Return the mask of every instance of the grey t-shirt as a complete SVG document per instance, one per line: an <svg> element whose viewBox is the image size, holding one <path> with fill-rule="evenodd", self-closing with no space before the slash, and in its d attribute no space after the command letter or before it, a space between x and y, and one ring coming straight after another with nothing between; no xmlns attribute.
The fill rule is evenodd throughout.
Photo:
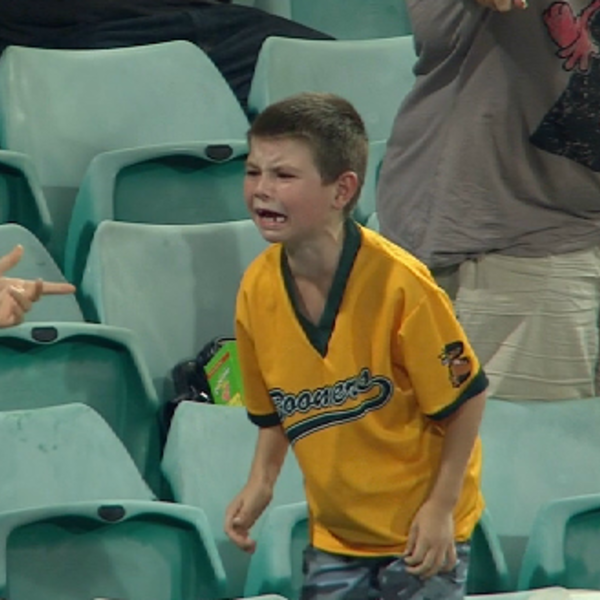
<svg viewBox="0 0 600 600"><path fill-rule="evenodd" d="M380 176L377 208L382 233L412 252L432 268L448 266L492 251L526 258L564 253L600 245L600 0L572 0L565 2L530 0L528 10L502 14L482 8L473 0L407 0L417 45L416 85L401 107L395 123Z"/></svg>

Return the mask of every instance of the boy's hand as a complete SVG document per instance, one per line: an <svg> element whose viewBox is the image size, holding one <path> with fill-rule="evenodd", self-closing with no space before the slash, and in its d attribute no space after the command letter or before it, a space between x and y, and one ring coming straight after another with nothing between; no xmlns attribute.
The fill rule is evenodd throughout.
<svg viewBox="0 0 600 600"><path fill-rule="evenodd" d="M18 245L8 254L0 258L0 327L7 327L21 323L26 312L30 310L34 302L38 301L42 295L51 294L71 294L76 290L70 283L52 283L43 281L39 279L35 281L5 277L5 273L17 265L23 255L23 247Z"/></svg>
<svg viewBox="0 0 600 600"><path fill-rule="evenodd" d="M227 508L225 515L225 520L224 529L229 538L242 550L249 553L253 553L256 548L256 541L250 538L250 530L270 502L272 497L272 490L265 486L248 484L234 499Z"/></svg>
<svg viewBox="0 0 600 600"><path fill-rule="evenodd" d="M454 525L452 512L438 506L430 501L426 501L415 516L410 528L404 560L407 566L407 572L425 579L437 574L441 571L449 571L455 566L457 559L454 538Z"/></svg>
<svg viewBox="0 0 600 600"><path fill-rule="evenodd" d="M514 9L523 9L527 8L528 4L527 0L476 0L477 3L487 8L500 12L507 12Z"/></svg>

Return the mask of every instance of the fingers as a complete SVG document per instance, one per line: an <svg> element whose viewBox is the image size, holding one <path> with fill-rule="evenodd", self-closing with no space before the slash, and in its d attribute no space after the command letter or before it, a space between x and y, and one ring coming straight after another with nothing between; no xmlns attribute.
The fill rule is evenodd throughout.
<svg viewBox="0 0 600 600"><path fill-rule="evenodd" d="M442 571L449 572L456 567L458 560L455 544L451 544L449 548L446 553L445 561L443 566Z"/></svg>
<svg viewBox="0 0 600 600"><path fill-rule="evenodd" d="M424 579L430 578L438 573L445 567L446 557L446 549L441 549L433 547L427 548L417 546L414 553L410 556L406 556L404 560L407 565L407 572Z"/></svg>
<svg viewBox="0 0 600 600"><path fill-rule="evenodd" d="M59 283L42 281L42 286L40 290L42 295L58 295L71 294L76 291L76 287L69 283Z"/></svg>
<svg viewBox="0 0 600 600"><path fill-rule="evenodd" d="M242 508L242 503L234 501L226 511L225 520L225 525L224 529L229 538L242 550L249 553L253 553L256 548L256 542L250 538L250 531L251 525L250 521Z"/></svg>
<svg viewBox="0 0 600 600"><path fill-rule="evenodd" d="M243 517L238 516L233 519L230 533L230 537L237 546L244 551L251 554L256 550L256 542L250 538L250 529L247 525Z"/></svg>
<svg viewBox="0 0 600 600"><path fill-rule="evenodd" d="M20 324L23 320L25 314L31 307L31 302L27 297L23 288L10 286L0 292L0 328L8 327Z"/></svg>
<svg viewBox="0 0 600 600"><path fill-rule="evenodd" d="M21 245L17 245L7 254L1 257L0 258L0 277L4 275L8 271L14 267L20 261L23 254L24 249Z"/></svg>
<svg viewBox="0 0 600 600"><path fill-rule="evenodd" d="M479 4L491 10L499 12L508 12L514 9L526 9L528 5L527 0L476 0Z"/></svg>

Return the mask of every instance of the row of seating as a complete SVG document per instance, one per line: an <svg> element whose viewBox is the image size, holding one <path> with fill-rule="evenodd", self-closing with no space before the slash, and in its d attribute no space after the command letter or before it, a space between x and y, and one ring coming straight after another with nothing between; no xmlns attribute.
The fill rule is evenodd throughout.
<svg viewBox="0 0 600 600"><path fill-rule="evenodd" d="M49 248L70 279L77 284L95 226L104 218L154 223L199 223L244 218L241 190L248 121L224 79L201 50L188 42L179 41L147 46L109 50L63 51L10 47L0 59L0 177L0 221L17 221L33 231ZM257 112L273 101L301 90L332 91L348 97L362 112L372 141L369 171L357 215L362 222L373 212L376 178L397 108L414 81L412 70L415 57L411 36L397 38L349 42L271 38L265 43L258 62L251 93L250 107Z"/></svg>
<svg viewBox="0 0 600 600"><path fill-rule="evenodd" d="M411 33L411 25L404 0L370 0L366 3L362 0L257 0L251 1L237 0L237 4L248 4L293 20L341 39L365 39L390 37Z"/></svg>
<svg viewBox="0 0 600 600"><path fill-rule="evenodd" d="M110 376L109 343L104 342L102 353L94 348L91 353L76 352L80 361L74 373L96 372L102 376L103 386L93 383L92 388L104 396L118 399L119 410L99 407L97 399L91 402L126 440L130 428L138 434L137 442L125 442L138 466L156 489L161 489L156 467L157 432L147 428L152 412L174 395L168 372L181 359L193 356L207 341L218 335L232 335L236 288L246 266L266 245L250 221L190 226L162 226L105 221L98 229L81 287L84 300L84 314L103 323L114 345L125 346L123 334L115 335L114 326L134 333L134 339L127 338L128 352L138 366L128 377L137 384L116 389L115 375ZM514 587L529 532L540 505L549 500L596 491L594 466L573 470L572 465L582 465L598 451L594 430L600 417L598 400L587 401L545 404L540 409L536 405L492 402L482 428L487 466L483 482L488 504L508 560ZM49 361L51 347L69 348L77 330L76 324L59 326L52 347L36 342L40 332L25 326L4 332L0 337L0 351L5 345L3 337L38 346L38 355L45 351L45 363L58 381L65 381L62 371ZM10 407L23 406L23 402L37 402L35 376L33 382ZM85 324L87 343L99 335L98 326ZM130 407L126 413L127 395L134 392L138 408ZM38 368L28 370L51 381L45 370ZM4 237L3 230L19 228L14 225L0 226L0 240ZM507 452L508 442L514 452L512 462ZM548 474L559 467L560 477ZM135 425L128 424L127 414L134 418ZM2 364L11 365L9 353ZM64 296L62 302L71 303L72 299Z"/></svg>
<svg viewBox="0 0 600 600"><path fill-rule="evenodd" d="M292 454L287 457L271 505L253 529L259 550L251 557L235 548L222 531L225 507L245 482L256 438L256 429L247 419L243 409L184 402L175 414L162 461L162 470L171 487L175 502L158 502L118 439L95 410L78 402L62 406L0 412L0 474L3 482L0 497L0 594L15 599L106 597L152 600L181 600L192 597L205 599L278 594L290 600L297 600L301 579L301 552L307 542L308 529L301 474ZM530 534L518 584L519 588L558 586L593 589L598 586L596 563L600 496L596 494L573 498L544 501L541 497L534 498L541 506ZM472 563L467 586L469 594L499 593L513 588L497 535L499 519L491 517L491 505L475 532L472 542ZM492 399L486 420L489 425L505 410L503 402ZM499 513L507 520L516 515L506 511ZM513 491L509 486L499 495L505 497ZM539 416L546 407L534 403ZM490 447L489 437L484 433L484 447ZM517 494L524 504L527 497Z"/></svg>

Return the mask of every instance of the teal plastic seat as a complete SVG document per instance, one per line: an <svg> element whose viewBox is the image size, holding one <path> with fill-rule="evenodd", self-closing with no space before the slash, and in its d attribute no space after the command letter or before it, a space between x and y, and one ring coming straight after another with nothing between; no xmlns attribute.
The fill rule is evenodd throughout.
<svg viewBox="0 0 600 600"><path fill-rule="evenodd" d="M359 223L366 225L370 217L376 210L376 196L379 173L381 168L387 145L385 141L378 141L369 143L369 150L367 167L364 184L361 193L354 211L353 216Z"/></svg>
<svg viewBox="0 0 600 600"><path fill-rule="evenodd" d="M52 236L53 226L46 200L32 162L28 157L20 153L0 149L0 223L16 223L31 231L43 244L48 244Z"/></svg>
<svg viewBox="0 0 600 600"><path fill-rule="evenodd" d="M508 564L511 580L511 589L515 589L523 555L539 510L547 503L572 496L597 493L600 479L600 463L594 458L600 455L600 398L581 400L559 401L525 401L517 402L492 399L488 400L481 428L483 447L482 489Z"/></svg>
<svg viewBox="0 0 600 600"><path fill-rule="evenodd" d="M365 226L374 231L379 232L379 221L378 216L376 212L373 212L368 219Z"/></svg>
<svg viewBox="0 0 600 600"><path fill-rule="evenodd" d="M598 556L600 555L600 494L595 494L561 499L547 503L538 511L524 556L519 578L519 589L523 590L543 587L558 586L575 589L600 590L600 573L597 567Z"/></svg>
<svg viewBox="0 0 600 600"><path fill-rule="evenodd" d="M278 593L292 600L298 600L302 583L302 553L309 540L309 521L306 502L275 507L269 514L260 532L255 553L252 557L245 587L245 595L268 593ZM474 532L471 542L472 546L467 586L467 594L489 594L507 591L508 573L505 560L488 514L485 512Z"/></svg>
<svg viewBox="0 0 600 600"><path fill-rule="evenodd" d="M260 112L269 105L288 96L307 91L335 93L349 100L363 117L371 142L387 140L391 132L394 119L402 100L411 89L416 79L413 70L416 57L412 35L375 40L341 41L305 40L270 36L263 44L256 66L249 97L249 109L255 112ZM361 8L356 11L361 17L365 9ZM348 8L343 8L343 14L348 14Z"/></svg>
<svg viewBox="0 0 600 600"><path fill-rule="evenodd" d="M239 597L243 594L250 557L233 545L226 536L223 530L225 510L230 501L240 492L247 480L259 429L248 420L245 408L230 407L184 402L176 410L165 448L162 464L163 471L170 484L177 502L201 508L209 520L227 576L227 597ZM304 500L303 478L293 454L289 452L276 485L271 505L253 528L252 535L260 538L264 520L279 506ZM266 590L249 594L281 593L279 590Z"/></svg>
<svg viewBox="0 0 600 600"><path fill-rule="evenodd" d="M0 256L7 254L19 243L24 247L24 253L18 264L8 272L6 276L33 280L39 278L53 282L66 282L65 278L46 248L32 232L19 225L10 223L0 225ZM39 301L35 303L25 317L28 322L44 321L69 322L83 322L83 316L75 295L51 295L45 296Z"/></svg>
<svg viewBox="0 0 600 600"><path fill-rule="evenodd" d="M92 160L77 196L68 232L64 263L65 273L75 284L80 281L93 235L99 223L104 220L160 224L195 224L247 219L248 215L242 194L247 146L246 141L228 141L230 142L164 145L146 148L108 152L99 155Z"/></svg>
<svg viewBox="0 0 600 600"><path fill-rule="evenodd" d="M405 35L411 33L412 29L409 17L404 0L333 0L288 0L290 5L291 17L295 20L340 39L363 39L389 37Z"/></svg>
<svg viewBox="0 0 600 600"><path fill-rule="evenodd" d="M96 231L81 286L81 304L86 316L105 324L128 328L136 333L158 394L164 399L172 397L170 371L178 362L195 356L204 345L216 336L233 335L236 294L242 275L247 266L267 245L250 220L200 225L151 225L103 221Z"/></svg>
<svg viewBox="0 0 600 600"><path fill-rule="evenodd" d="M62 259L63 246L76 192L92 159L103 152L157 145L243 138L248 126L247 120L235 97L216 67L198 47L185 41L103 50L54 50L11 46L0 57L0 146L27 155L31 160L44 190L54 224L55 238L52 245L53 255Z"/></svg>
<svg viewBox="0 0 600 600"><path fill-rule="evenodd" d="M222 598L224 576L205 516L197 509L156 502L127 453L106 423L92 408L78 404L65 406L0 413L0 479L3 484L0 488L0 595L17 600L104 598L126 598L130 600L186 600L190 598Z"/></svg>
<svg viewBox="0 0 600 600"><path fill-rule="evenodd" d="M35 409L79 403L92 407L113 430L130 454L138 469L157 493L161 492L160 459L161 438L158 418L159 402L133 335L127 330L86 323L69 323L47 322L0 329L0 413L20 409Z"/></svg>

